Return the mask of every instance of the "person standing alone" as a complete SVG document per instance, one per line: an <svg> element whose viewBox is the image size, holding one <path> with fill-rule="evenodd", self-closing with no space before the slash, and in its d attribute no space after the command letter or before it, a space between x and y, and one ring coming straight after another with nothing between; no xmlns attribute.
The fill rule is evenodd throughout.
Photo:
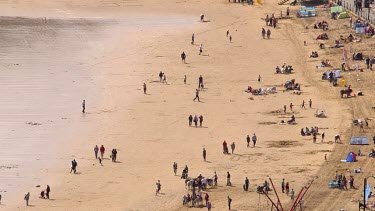
<svg viewBox="0 0 375 211"><path fill-rule="evenodd" d="M206 151L204 147L203 149L203 158L205 162L206 160Z"/></svg>
<svg viewBox="0 0 375 211"><path fill-rule="evenodd" d="M228 203L228 209L231 210L231 204L232 200L229 196L227 197Z"/></svg>
<svg viewBox="0 0 375 211"><path fill-rule="evenodd" d="M24 199L26 202L26 206L29 206L30 193L28 192L29 193L25 194Z"/></svg>
<svg viewBox="0 0 375 211"><path fill-rule="evenodd" d="M49 195L51 190L50 191L50 187L51 186L47 185L46 192L46 198L49 199Z"/></svg>
<svg viewBox="0 0 375 211"><path fill-rule="evenodd" d="M85 100L83 100L82 105L82 113L85 113Z"/></svg>

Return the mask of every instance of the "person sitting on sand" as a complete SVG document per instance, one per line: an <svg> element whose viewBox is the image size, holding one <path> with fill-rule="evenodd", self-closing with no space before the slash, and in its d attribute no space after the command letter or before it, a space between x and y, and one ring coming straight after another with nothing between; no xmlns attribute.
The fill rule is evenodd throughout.
<svg viewBox="0 0 375 211"><path fill-rule="evenodd" d="M295 122L295 117L293 114L292 116L288 121L287 120L288 124L293 124L291 123Z"/></svg>
<svg viewBox="0 0 375 211"><path fill-rule="evenodd" d="M276 74L280 74L281 72L281 70L278 65L276 68Z"/></svg>
<svg viewBox="0 0 375 211"><path fill-rule="evenodd" d="M335 137L335 143L341 143L340 135L338 134L336 134Z"/></svg>
<svg viewBox="0 0 375 211"><path fill-rule="evenodd" d="M40 196L41 199L44 199L45 197L45 195L44 191L45 190L41 191Z"/></svg>
<svg viewBox="0 0 375 211"><path fill-rule="evenodd" d="M305 133L302 127L301 130L301 135L304 136L305 136Z"/></svg>
<svg viewBox="0 0 375 211"><path fill-rule="evenodd" d="M204 21L204 15L202 13L200 16L200 19L203 23Z"/></svg>

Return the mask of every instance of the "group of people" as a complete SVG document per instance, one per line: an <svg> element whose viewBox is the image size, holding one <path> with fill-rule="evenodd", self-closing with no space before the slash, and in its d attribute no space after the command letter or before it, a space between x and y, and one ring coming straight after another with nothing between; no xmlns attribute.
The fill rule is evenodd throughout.
<svg viewBox="0 0 375 211"><path fill-rule="evenodd" d="M192 115L189 115L188 119L189 125L191 128L193 121L196 128L197 126L198 128L198 120L199 122L199 127L202 127L203 120L203 116L201 114L198 118L196 114L194 117L194 119Z"/></svg>
<svg viewBox="0 0 375 211"><path fill-rule="evenodd" d="M318 51L313 51L310 56L310 58L317 58L319 56L317 52Z"/></svg>
<svg viewBox="0 0 375 211"><path fill-rule="evenodd" d="M328 30L328 25L327 21L324 20L318 23L319 24L314 24L314 29L319 29Z"/></svg>
<svg viewBox="0 0 375 211"><path fill-rule="evenodd" d="M268 14L267 14L265 19L267 27L268 26L273 26L275 29L277 26L278 21L277 18L276 19L273 13L270 18Z"/></svg>
<svg viewBox="0 0 375 211"><path fill-rule="evenodd" d="M228 145L226 141L224 140L222 144L223 148L223 154L229 154ZM232 144L230 144L231 150L231 154L233 154L235 149L235 142L232 142Z"/></svg>
<svg viewBox="0 0 375 211"><path fill-rule="evenodd" d="M345 175L341 174L343 173L339 174L336 170L335 179L336 183L337 181L337 187L340 189L348 189L347 184L349 182L349 184L350 189L354 189L354 180L353 176L351 176L349 177L349 181L348 180Z"/></svg>
<svg viewBox="0 0 375 211"><path fill-rule="evenodd" d="M49 199L50 193L51 190L49 185L47 185L46 189L41 191L40 196L41 199Z"/></svg>
<svg viewBox="0 0 375 211"><path fill-rule="evenodd" d="M267 35L267 39L270 39L271 32L270 29L267 29L267 32L263 27L262 29L262 33L261 31L263 39L265 39L266 34Z"/></svg>
<svg viewBox="0 0 375 211"><path fill-rule="evenodd" d="M95 159L98 159L100 164L102 165L102 162L104 157L105 149L104 145L101 145L100 149L97 145L94 147ZM117 149L112 149L110 157L112 161L112 162L116 162L117 156ZM100 156L98 156L98 154L100 151Z"/></svg>
<svg viewBox="0 0 375 211"><path fill-rule="evenodd" d="M286 65L286 63L284 63L281 68L281 70L279 66L276 67L275 73L278 74L282 74L280 73L284 74L288 74L291 73L291 72L293 69L291 65Z"/></svg>
<svg viewBox="0 0 375 211"><path fill-rule="evenodd" d="M39 198L44 199L49 199L50 197L50 195L51 189L49 185L47 185L46 189L41 191ZM25 194L24 199L26 203L26 206L29 206L30 194L30 192L29 192ZM1 203L1 194L0 196L0 205Z"/></svg>

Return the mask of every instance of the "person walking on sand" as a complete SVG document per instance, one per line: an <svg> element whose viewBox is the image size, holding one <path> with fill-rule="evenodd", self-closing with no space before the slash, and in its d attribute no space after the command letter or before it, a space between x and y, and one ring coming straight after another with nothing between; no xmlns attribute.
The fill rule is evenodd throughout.
<svg viewBox="0 0 375 211"><path fill-rule="evenodd" d="M94 147L95 158L97 159L98 157L98 153L99 149L97 145Z"/></svg>
<svg viewBox="0 0 375 211"><path fill-rule="evenodd" d="M285 191L285 182L283 177L281 184L282 192L283 194Z"/></svg>
<svg viewBox="0 0 375 211"><path fill-rule="evenodd" d="M324 131L321 136L322 138L321 142L324 142L325 135Z"/></svg>
<svg viewBox="0 0 375 211"><path fill-rule="evenodd" d="M199 49L199 55L201 55L203 51L203 46L204 45L200 44Z"/></svg>
<svg viewBox="0 0 375 211"><path fill-rule="evenodd" d="M203 158L205 162L206 160L206 151L204 147L203 149Z"/></svg>
<svg viewBox="0 0 375 211"><path fill-rule="evenodd" d="M249 147L250 142L250 138L248 134L246 138L247 143L247 147Z"/></svg>
<svg viewBox="0 0 375 211"><path fill-rule="evenodd" d="M174 173L176 177L176 175L178 166L176 162L174 162L173 167Z"/></svg>
<svg viewBox="0 0 375 211"><path fill-rule="evenodd" d="M191 44L194 45L195 36L193 32L191 39Z"/></svg>
<svg viewBox="0 0 375 211"><path fill-rule="evenodd" d="M245 191L248 191L249 184L249 180L247 176L245 179L244 188Z"/></svg>
<svg viewBox="0 0 375 211"><path fill-rule="evenodd" d="M287 106L285 104L284 107L284 113L286 113Z"/></svg>
<svg viewBox="0 0 375 211"><path fill-rule="evenodd" d="M235 148L235 143L234 141L231 145L231 151L233 155Z"/></svg>
<svg viewBox="0 0 375 211"><path fill-rule="evenodd" d="M232 41L232 36L230 34L229 38L231 44Z"/></svg>
<svg viewBox="0 0 375 211"><path fill-rule="evenodd" d="M194 102L197 98L199 103L200 102L199 93L199 89L196 89L196 96L193 100Z"/></svg>
<svg viewBox="0 0 375 211"><path fill-rule="evenodd" d="M30 193L28 192L29 193L25 194L24 199L26 202L26 206L29 206Z"/></svg>
<svg viewBox="0 0 375 211"><path fill-rule="evenodd" d="M145 82L143 85L143 90L145 95L147 90L146 84Z"/></svg>
<svg viewBox="0 0 375 211"><path fill-rule="evenodd" d="M294 201L295 193L293 188L290 193L291 200Z"/></svg>
<svg viewBox="0 0 375 211"><path fill-rule="evenodd" d="M290 8L288 7L287 6L286 15L289 16L290 12Z"/></svg>
<svg viewBox="0 0 375 211"><path fill-rule="evenodd" d="M103 159L103 157L105 152L105 148L102 144L100 148L101 159Z"/></svg>
<svg viewBox="0 0 375 211"><path fill-rule="evenodd" d="M261 82L261 76L259 74L258 78L258 82Z"/></svg>
<svg viewBox="0 0 375 211"><path fill-rule="evenodd" d="M289 106L291 111L293 111L293 104L291 102Z"/></svg>
<svg viewBox="0 0 375 211"><path fill-rule="evenodd" d="M159 179L156 184L156 192L155 196L159 193L160 193L161 188L161 184Z"/></svg>
<svg viewBox="0 0 375 211"><path fill-rule="evenodd" d="M227 199L228 203L228 209L231 210L231 206L232 200L228 195Z"/></svg>
<svg viewBox="0 0 375 211"><path fill-rule="evenodd" d="M71 169L70 174L73 170L74 175L76 172L76 168L78 164L77 163L75 160L75 158L71 163Z"/></svg>
<svg viewBox="0 0 375 211"><path fill-rule="evenodd" d="M217 186L218 182L217 184L218 178L216 171L215 170L213 178L214 182L214 185Z"/></svg>
<svg viewBox="0 0 375 211"><path fill-rule="evenodd" d="M186 54L183 52L181 55L182 62L185 63L186 63L185 61L186 57Z"/></svg>
<svg viewBox="0 0 375 211"><path fill-rule="evenodd" d="M267 39L270 39L271 33L270 29L268 29L267 32Z"/></svg>
<svg viewBox="0 0 375 211"><path fill-rule="evenodd" d="M226 34L227 38L229 34L229 30L227 30Z"/></svg>
<svg viewBox="0 0 375 211"><path fill-rule="evenodd" d="M184 84L186 84L187 80L187 76L185 74L184 76Z"/></svg>
<svg viewBox="0 0 375 211"><path fill-rule="evenodd" d="M231 183L230 178L231 176L228 170L227 175L227 182L226 186L231 186Z"/></svg>
<svg viewBox="0 0 375 211"><path fill-rule="evenodd" d="M212 208L211 202L208 201L206 207L207 205L207 210L210 211L211 211L211 206Z"/></svg>
<svg viewBox="0 0 375 211"><path fill-rule="evenodd" d="M198 118L195 114L194 119L195 120L193 120L196 128L198 125Z"/></svg>
<svg viewBox="0 0 375 211"><path fill-rule="evenodd" d="M192 124L193 118L191 114L188 118L189 122L189 126L193 125Z"/></svg>
<svg viewBox="0 0 375 211"><path fill-rule="evenodd" d="M209 198L209 196L207 192L204 197L205 202L206 206L208 206Z"/></svg>
<svg viewBox="0 0 375 211"><path fill-rule="evenodd" d="M85 113L85 100L83 100L82 103L82 113Z"/></svg>
<svg viewBox="0 0 375 211"><path fill-rule="evenodd" d="M290 191L289 186L289 182L287 182L285 186L286 194L289 195L289 189Z"/></svg>
<svg viewBox="0 0 375 211"><path fill-rule="evenodd" d="M198 80L198 88L200 88L201 87L203 83L203 78L201 74Z"/></svg>
<svg viewBox="0 0 375 211"><path fill-rule="evenodd" d="M265 39L266 32L264 28L262 28L261 35L262 33L262 38Z"/></svg>
<svg viewBox="0 0 375 211"><path fill-rule="evenodd" d="M162 83L165 84L163 83L167 84L166 77L166 75L167 74L163 73L163 79Z"/></svg>
<svg viewBox="0 0 375 211"><path fill-rule="evenodd" d="M257 137L255 133L254 133L252 137L253 147L255 147L257 141Z"/></svg>
<svg viewBox="0 0 375 211"><path fill-rule="evenodd" d="M162 82L163 76L163 72L161 71L160 70L159 77L160 82Z"/></svg>
<svg viewBox="0 0 375 211"><path fill-rule="evenodd" d="M203 120L203 116L201 114L199 117L199 124L201 128L202 126Z"/></svg>
<svg viewBox="0 0 375 211"><path fill-rule="evenodd" d="M301 108L305 108L305 101L303 100L301 107Z"/></svg>
<svg viewBox="0 0 375 211"><path fill-rule="evenodd" d="M312 108L312 100L310 98L309 103L309 108Z"/></svg>
<svg viewBox="0 0 375 211"><path fill-rule="evenodd" d="M51 190L49 185L47 185L46 190L46 198L49 199L50 193Z"/></svg>

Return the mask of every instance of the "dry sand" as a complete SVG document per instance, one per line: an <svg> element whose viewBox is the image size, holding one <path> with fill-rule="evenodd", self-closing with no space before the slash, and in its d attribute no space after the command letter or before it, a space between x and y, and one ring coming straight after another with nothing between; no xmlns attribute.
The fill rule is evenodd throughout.
<svg viewBox="0 0 375 211"><path fill-rule="evenodd" d="M275 7L275 2L268 2L263 6L245 6L225 2L207 1L202 2L122 1L55 1L47 3L40 1L1 3L5 16L1 20L1 46L5 49L1 55L2 82L1 98L5 99L0 106L2 128L0 132L3 152L0 156L1 174L0 192L3 196L2 210L25 209L23 196L28 190L31 194L31 204L38 210L189 210L182 206L182 196L187 193L183 180L173 174L172 162L178 162L178 176L185 165L189 165L189 175L212 177L214 170L219 174L219 187L208 190L214 210L226 210L226 196L232 196L234 210L255 210L267 208L266 198L255 193L256 187L270 176L279 190L281 179L285 178L297 192L312 178L317 181L304 201L309 210L333 210L339 208L344 201L353 208L356 204L345 200L351 193L327 189L328 175L334 175L338 160L346 157L349 132L343 135L344 145L334 148L333 136L350 128L351 109L356 99L340 100L337 88L329 87L329 83L319 81L321 72L314 69L319 61L312 62L308 57L310 48L302 46L303 40L316 36L304 29L303 25L291 20L281 20L278 29L272 29L271 40L262 40L259 30L266 25L262 19L266 14L285 10L285 6ZM297 125L278 125L282 119L286 120L292 115L273 112L292 102L296 106L310 99L314 102L312 110L294 106ZM299 130L306 127L317 126L327 135L324 143L312 144L312 137L300 137ZM277 93L264 96L252 96L243 92L250 85L255 88L277 86ZM283 90L279 85L293 78L301 85L303 93L297 96ZM294 66L295 73L290 75L274 75L274 69L285 62ZM203 128L188 127L187 117L191 114L204 116ZM107 151L101 167L94 157L94 145L105 145ZM199 75L204 76L205 90L201 92L201 103L193 102ZM222 141L237 143L234 155L222 155ZM317 206L324 199L322 194L342 194L342 200ZM47 183L52 187L51 200L37 199L38 194ZM246 135L257 134L258 142L255 148L246 148ZM78 175L68 174L71 159L78 161ZM109 154L113 147L118 149L118 163L110 163ZM329 118L319 119L313 116L317 108L325 110ZM166 73L168 85L157 82L159 70ZM246 176L250 178L250 192L244 192L241 187ZM232 187L225 187L226 171L232 174ZM162 194L155 196L155 183L161 179ZM87 100L87 114L80 114L82 98ZM333 153L327 164L323 156L335 149L344 154ZM187 55L187 64L182 64L179 57L183 50ZM202 147L207 149L208 162L202 162ZM290 198L282 193L281 199L284 204L290 203ZM143 95L142 85L146 81L149 94ZM207 22L199 22L200 13L205 13ZM191 33L196 34L195 45L190 44ZM225 34L228 29L233 37L231 44ZM203 55L198 55L198 44L203 44ZM259 74L263 77L260 83L256 80ZM42 125L31 125L26 122L36 122ZM182 83L186 73L187 84ZM367 97L358 99L370 101Z"/></svg>

